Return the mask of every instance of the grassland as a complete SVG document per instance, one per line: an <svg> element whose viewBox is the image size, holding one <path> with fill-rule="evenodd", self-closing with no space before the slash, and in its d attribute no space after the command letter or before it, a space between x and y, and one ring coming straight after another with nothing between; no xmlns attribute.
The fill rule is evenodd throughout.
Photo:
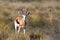
<svg viewBox="0 0 60 40"><path fill-rule="evenodd" d="M45 1L45 2L6 2L6 1L5 2L0 2L0 40L30 40L30 35L34 36L34 35L39 35L40 36L40 40L60 40L60 36L59 36L60 35L60 5L59 6L60 2L52 1L50 3L49 1ZM15 17L19 16L19 14L17 14L17 9L19 9L19 8L26 8L26 9L29 9L30 13L32 14L27 17L26 34L24 36L22 31L19 34L18 33L15 33L15 31L14 31L14 24L13 24L13 21L15 19ZM36 40L38 40L37 38ZM34 39L31 39L34 40ZM33 35L32 34L33 34Z"/></svg>

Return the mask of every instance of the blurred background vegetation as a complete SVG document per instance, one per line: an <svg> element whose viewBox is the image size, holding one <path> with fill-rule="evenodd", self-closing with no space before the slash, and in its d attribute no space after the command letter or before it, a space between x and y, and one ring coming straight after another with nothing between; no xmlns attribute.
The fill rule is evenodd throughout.
<svg viewBox="0 0 60 40"><path fill-rule="evenodd" d="M60 40L60 0L0 0L0 40ZM25 8L29 10L31 14L31 16L30 14L27 18L26 32L26 33L27 34L23 35L23 32L21 32L18 34L15 33L14 28L13 19L14 21L15 17L19 16L19 14L17 14L17 9L19 9L20 8ZM32 36L37 35L37 37L40 37L40 39L35 38L31 39L31 34Z"/></svg>

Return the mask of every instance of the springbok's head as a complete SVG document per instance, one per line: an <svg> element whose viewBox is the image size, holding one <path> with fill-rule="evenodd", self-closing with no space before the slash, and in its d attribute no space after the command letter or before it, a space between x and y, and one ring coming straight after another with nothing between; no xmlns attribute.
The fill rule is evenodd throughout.
<svg viewBox="0 0 60 40"><path fill-rule="evenodd" d="M23 9L18 9L18 13L22 16L23 16L24 19L26 19L26 18L30 13L28 9L25 9L21 8Z"/></svg>

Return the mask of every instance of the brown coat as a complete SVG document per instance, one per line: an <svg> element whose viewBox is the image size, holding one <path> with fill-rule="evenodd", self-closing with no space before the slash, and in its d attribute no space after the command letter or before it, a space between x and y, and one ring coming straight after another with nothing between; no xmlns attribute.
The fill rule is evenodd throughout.
<svg viewBox="0 0 60 40"><path fill-rule="evenodd" d="M20 26L24 26L25 24L25 23L22 18L23 17L17 17L15 20Z"/></svg>

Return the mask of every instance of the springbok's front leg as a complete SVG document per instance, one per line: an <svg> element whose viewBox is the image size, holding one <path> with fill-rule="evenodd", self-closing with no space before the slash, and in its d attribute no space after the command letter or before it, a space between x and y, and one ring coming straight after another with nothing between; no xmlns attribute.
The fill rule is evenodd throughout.
<svg viewBox="0 0 60 40"><path fill-rule="evenodd" d="M19 26L18 30L18 34L20 32L21 26Z"/></svg>
<svg viewBox="0 0 60 40"><path fill-rule="evenodd" d="M23 29L24 33L25 35L25 29Z"/></svg>
<svg viewBox="0 0 60 40"><path fill-rule="evenodd" d="M23 29L24 35L26 31L26 28L24 26Z"/></svg>

